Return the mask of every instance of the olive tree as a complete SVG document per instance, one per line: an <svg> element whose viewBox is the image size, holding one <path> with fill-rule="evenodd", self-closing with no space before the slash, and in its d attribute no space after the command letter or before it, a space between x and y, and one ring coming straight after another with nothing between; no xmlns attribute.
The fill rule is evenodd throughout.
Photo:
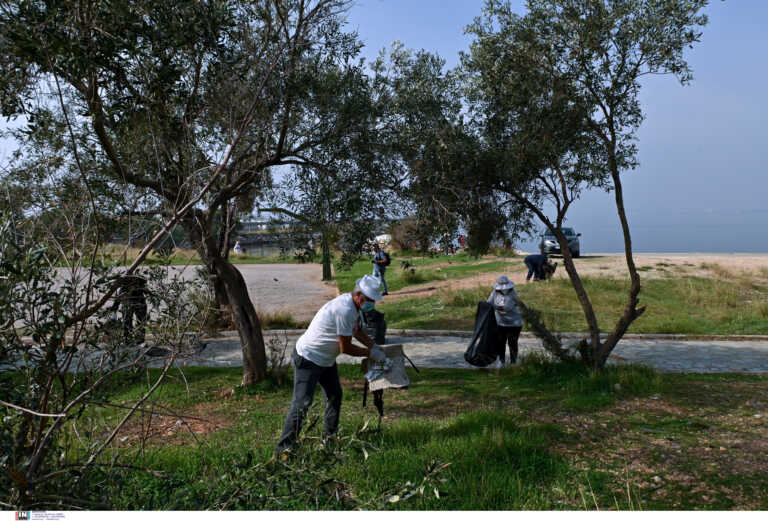
<svg viewBox="0 0 768 521"><path fill-rule="evenodd" d="M325 114L347 114L344 135L317 145L292 161L292 168L274 187L261 210L280 213L293 217L321 236L323 280L331 280L331 249L334 245L341 250L342 257L338 265L343 268L351 265L370 241L376 228L382 226L391 216L396 215L400 202L393 188L393 179L388 158L382 151L383 138L380 123L387 113L387 107L377 98L372 79L367 76L363 60L356 66L338 70L337 74L328 78L329 88L325 97L315 101Z"/></svg>
<svg viewBox="0 0 768 521"><path fill-rule="evenodd" d="M259 320L240 272L227 260L227 227L219 225L232 215L234 201L251 198L269 183L269 169L322 141L336 138L343 126L334 118L315 118L312 102L315 92L323 89L326 66L346 62L360 49L355 36L341 32L347 0L233 1L229 2L183 1L155 2L142 0L93 3L0 1L0 45L4 63L0 94L4 116L26 115L35 126L51 114L54 122L65 121L73 146L66 152L88 177L140 192L154 212L181 221L212 278L218 303L228 309L239 332L243 348L244 385L263 379L266 369L265 350ZM192 200L204 187L206 196Z"/></svg>
<svg viewBox="0 0 768 521"><path fill-rule="evenodd" d="M376 145L373 150L380 169L389 173L387 184L398 196L399 204L393 215L400 223L397 227L409 237L423 251L428 250L434 241L447 241L454 237L463 216L464 190L451 190L469 170L474 154L471 142L466 141L461 116L460 82L454 71L445 71L445 59L423 50L415 51L408 49L400 42L396 42L389 51L382 51L377 59L371 64L374 95L381 108L376 123ZM450 177L456 184L444 182Z"/></svg>
<svg viewBox="0 0 768 521"><path fill-rule="evenodd" d="M646 307L639 306L640 278L633 259L631 234L625 208L621 174L638 166L636 133L644 118L639 96L643 76L665 74L676 76L684 85L693 78L683 50L699 40L706 16L700 13L708 0L528 0L526 15L516 15L507 1L488 0L482 14L467 30L476 37L462 63L469 74L469 97L484 145L498 166L484 182L507 197L504 203L540 220L557 238L563 253L564 263L586 319L590 335L576 344L583 361L593 369L603 368L613 348ZM623 314L603 340L592 302L573 262L562 227L568 210L584 190L598 188L612 191L622 232L630 284ZM546 213L545 202L554 207L554 218ZM558 342L550 342L557 353L564 353ZM551 341L555 337L545 331L543 335Z"/></svg>

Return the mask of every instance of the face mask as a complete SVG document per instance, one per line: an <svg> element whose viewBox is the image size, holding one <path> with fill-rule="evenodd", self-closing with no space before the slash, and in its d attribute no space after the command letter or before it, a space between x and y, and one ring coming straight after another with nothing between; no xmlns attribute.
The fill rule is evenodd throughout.
<svg viewBox="0 0 768 521"><path fill-rule="evenodd" d="M369 301L366 301L361 308L362 311L367 312L374 310L374 303Z"/></svg>

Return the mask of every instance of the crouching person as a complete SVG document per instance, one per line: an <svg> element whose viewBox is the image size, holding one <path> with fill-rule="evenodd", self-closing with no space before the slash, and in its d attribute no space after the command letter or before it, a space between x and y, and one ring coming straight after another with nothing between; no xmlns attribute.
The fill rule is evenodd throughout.
<svg viewBox="0 0 768 521"><path fill-rule="evenodd" d="M525 256L524 263L528 270L526 281L530 280L533 275L535 281L541 281L550 279L553 275L557 266L557 263L552 263L545 254L534 254Z"/></svg>
<svg viewBox="0 0 768 521"><path fill-rule="evenodd" d="M382 297L379 280L370 274L358 279L354 292L343 294L328 302L316 313L307 330L298 340L292 355L294 368L294 386L292 402L285 423L282 435L277 447L277 452L281 453L294 447L307 412L312 403L315 390L319 383L324 393L325 409L323 431L326 438L335 434L338 428L342 395L336 359L340 353L360 357L369 357L377 361L385 360L384 351L374 343L362 329L357 327L358 320L361 310L370 310ZM355 347L351 342L353 336L366 347Z"/></svg>

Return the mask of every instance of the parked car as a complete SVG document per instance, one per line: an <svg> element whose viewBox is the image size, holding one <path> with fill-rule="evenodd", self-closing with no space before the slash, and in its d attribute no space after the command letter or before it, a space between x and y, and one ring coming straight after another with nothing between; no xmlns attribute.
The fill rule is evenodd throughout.
<svg viewBox="0 0 768 521"><path fill-rule="evenodd" d="M562 254L561 249L559 244L553 233L547 229L542 235L539 245L539 248L542 254ZM568 241L569 249L573 258L578 258L580 255L580 243L579 238L582 233L577 233L571 228L564 227L562 230Z"/></svg>

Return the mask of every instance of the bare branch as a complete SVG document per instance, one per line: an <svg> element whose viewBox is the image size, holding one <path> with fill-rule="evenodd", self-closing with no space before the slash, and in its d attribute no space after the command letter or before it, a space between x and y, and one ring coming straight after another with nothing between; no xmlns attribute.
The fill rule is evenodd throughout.
<svg viewBox="0 0 768 521"><path fill-rule="evenodd" d="M29 409L10 403L0 400L0 404L16 409L20 410L29 414L41 417L63 417L66 415L62 413L42 413Z"/></svg>
<svg viewBox="0 0 768 521"><path fill-rule="evenodd" d="M154 384L125 416L121 422L116 426L108 437L96 451L92 453L88 460L83 466L83 470L84 472L114 439L116 435L142 403L144 403L154 392L162 382L169 369L172 367L176 357L175 352L166 364L163 371Z"/></svg>

